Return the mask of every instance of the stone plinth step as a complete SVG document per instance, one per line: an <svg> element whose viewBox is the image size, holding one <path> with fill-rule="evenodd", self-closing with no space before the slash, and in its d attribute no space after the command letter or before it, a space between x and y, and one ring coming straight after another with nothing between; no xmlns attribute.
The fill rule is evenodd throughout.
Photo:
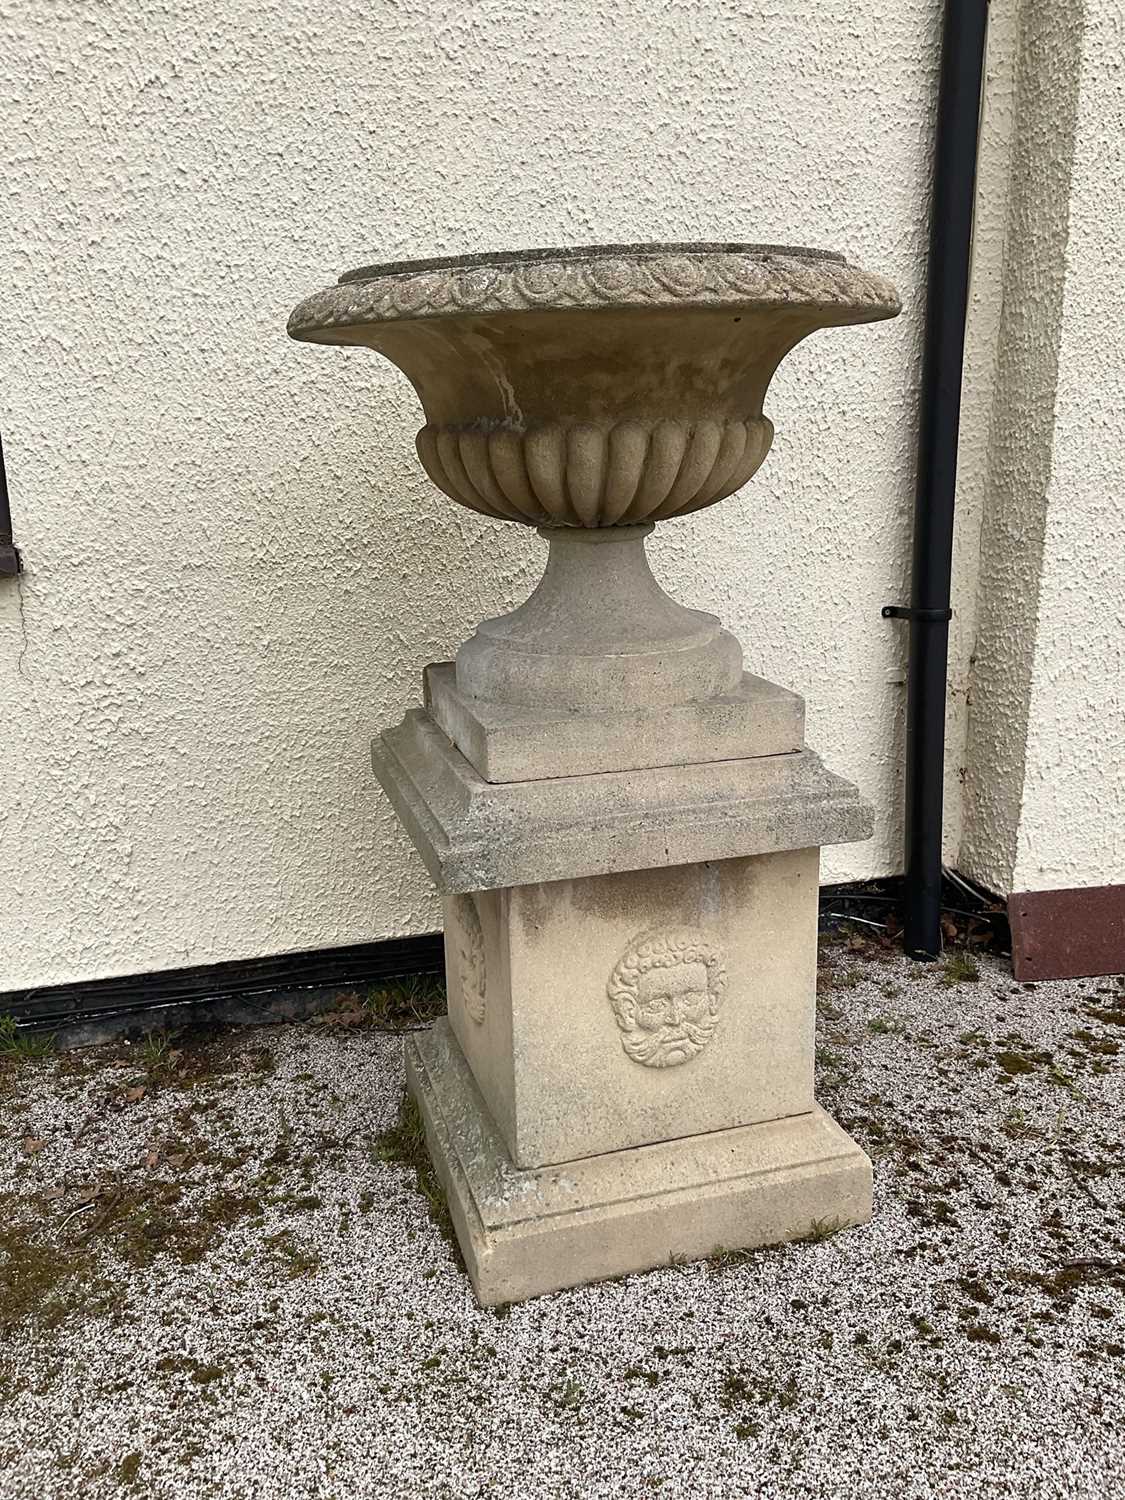
<svg viewBox="0 0 1125 1500"><path fill-rule="evenodd" d="M407 1081L424 1119L428 1148L442 1182L473 1286L482 1305L498 1305L723 1249L770 1245L868 1221L872 1209L871 1169L867 1156L819 1106L797 1116L588 1157L560 1165L520 1170L513 1166L448 1025L443 1021L406 1044Z"/></svg>
<svg viewBox="0 0 1125 1500"><path fill-rule="evenodd" d="M789 754L531 781L491 784L480 775L425 710L411 710L401 725L378 736L372 748L374 770L440 890L456 893L865 840L872 832L873 812L853 785L829 772L809 749Z"/></svg>

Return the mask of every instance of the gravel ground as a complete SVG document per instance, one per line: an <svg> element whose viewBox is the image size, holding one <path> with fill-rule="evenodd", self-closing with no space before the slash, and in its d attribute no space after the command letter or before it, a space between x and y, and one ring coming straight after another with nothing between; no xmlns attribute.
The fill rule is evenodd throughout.
<svg viewBox="0 0 1125 1500"><path fill-rule="evenodd" d="M1125 1170L1119 1041L1125 1037L1125 984L1114 979L1018 987L1000 961L984 959L977 979L885 955L858 941L826 949L821 980L820 1097L875 1159L875 1222L814 1243L668 1268L494 1312L479 1310L411 1169L386 1142L401 1105L401 1041L366 1024L295 1024L0 1062L0 1495L9 1500L91 1497L442 1497L759 1496L1111 1496L1125 1488Z"/></svg>

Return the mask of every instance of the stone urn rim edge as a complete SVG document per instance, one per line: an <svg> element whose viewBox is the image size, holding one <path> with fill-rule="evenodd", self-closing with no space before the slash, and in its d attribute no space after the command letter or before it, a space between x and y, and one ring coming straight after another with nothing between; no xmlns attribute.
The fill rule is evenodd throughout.
<svg viewBox="0 0 1125 1500"><path fill-rule="evenodd" d="M434 271L469 271L494 266L529 266L603 259L636 260L685 255L730 255L766 259L778 256L848 265L846 257L840 252L813 247L775 243L688 241L621 243L502 250L365 264L343 272L338 278L336 285L351 285L393 276L409 276Z"/></svg>
<svg viewBox="0 0 1125 1500"><path fill-rule="evenodd" d="M701 309L790 307L831 314L824 324L876 321L897 316L902 304L890 280L853 264L836 252L793 247L701 242L502 252L360 267L302 301L289 317L289 336L303 340L334 342L349 328L455 317L608 309Z"/></svg>

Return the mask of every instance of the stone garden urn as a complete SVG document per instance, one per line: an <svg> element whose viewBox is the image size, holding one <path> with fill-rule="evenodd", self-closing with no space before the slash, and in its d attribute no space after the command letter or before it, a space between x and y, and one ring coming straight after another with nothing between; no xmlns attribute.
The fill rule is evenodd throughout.
<svg viewBox="0 0 1125 1500"><path fill-rule="evenodd" d="M828 252L776 246L688 244L531 251L362 267L297 306L288 329L298 340L368 346L394 362L414 385L426 417L416 443L426 474L452 500L492 519L536 527L549 546L544 577L523 606L481 624L452 661L425 668L423 705L373 743L374 770L444 897L449 1018L407 1045L407 1073L479 1300L495 1304L716 1250L784 1242L821 1223L856 1224L871 1215L870 1162L813 1099L813 1038L819 848L870 836L871 810L804 745L802 699L744 670L742 647L714 616L676 602L653 579L643 545L655 525L717 503L746 484L767 455L774 431L762 405L783 355L815 329L894 317L900 306L890 283Z"/></svg>

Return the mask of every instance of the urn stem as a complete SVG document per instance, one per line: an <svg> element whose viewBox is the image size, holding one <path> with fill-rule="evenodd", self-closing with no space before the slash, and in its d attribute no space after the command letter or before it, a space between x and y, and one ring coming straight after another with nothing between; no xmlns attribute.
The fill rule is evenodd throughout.
<svg viewBox="0 0 1125 1500"><path fill-rule="evenodd" d="M591 529L542 527L539 532L550 544L545 576L525 603L507 615L484 622L456 655L457 686L464 695L489 702L580 712L680 705L712 699L736 691L741 679L743 651L714 615L679 605L653 577L644 543L652 524Z"/></svg>

